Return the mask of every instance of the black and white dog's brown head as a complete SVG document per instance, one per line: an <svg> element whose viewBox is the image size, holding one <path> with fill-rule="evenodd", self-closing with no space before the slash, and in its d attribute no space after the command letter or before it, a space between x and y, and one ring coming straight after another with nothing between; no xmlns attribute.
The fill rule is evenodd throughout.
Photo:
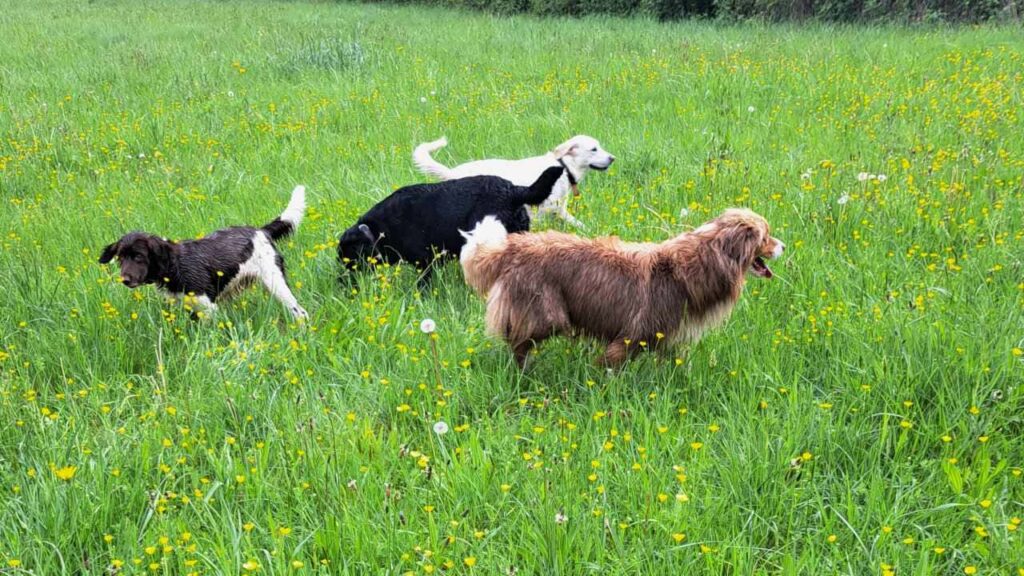
<svg viewBox="0 0 1024 576"><path fill-rule="evenodd" d="M283 259L273 242L288 235L298 227L305 210L305 187L299 186L294 190L287 208L279 217L260 228L234 227L223 229L200 239L176 243L145 232L131 232L103 249L99 262L106 265L117 258L120 271L120 281L130 289L152 283L175 297L193 298L198 305L210 311L215 310L218 298L233 295L255 281L262 283L270 293L284 304L296 318L304 318L308 315L296 301L286 281Z"/></svg>
<svg viewBox="0 0 1024 576"><path fill-rule="evenodd" d="M120 278L122 283L129 288L160 282L166 275L171 262L171 255L177 246L164 238L141 232L132 232L123 236L117 241L105 247L99 260L100 264L107 264L117 257L120 268Z"/></svg>

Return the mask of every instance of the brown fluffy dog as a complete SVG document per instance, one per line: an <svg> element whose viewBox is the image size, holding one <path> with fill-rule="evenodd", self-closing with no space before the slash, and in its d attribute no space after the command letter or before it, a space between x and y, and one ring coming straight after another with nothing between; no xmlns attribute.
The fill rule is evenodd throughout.
<svg viewBox="0 0 1024 576"><path fill-rule="evenodd" d="M616 237L588 239L554 231L508 235L499 221L488 216L468 235L460 257L467 283L487 299L487 332L505 339L522 368L531 349L545 339L555 335L584 335L603 341L607 346L601 362L614 367L645 346L655 349L698 340L704 331L725 321L740 296L747 271L768 279L773 276L764 259L780 256L785 244L771 236L766 219L746 209L731 209L697 229L661 243L625 243Z"/></svg>

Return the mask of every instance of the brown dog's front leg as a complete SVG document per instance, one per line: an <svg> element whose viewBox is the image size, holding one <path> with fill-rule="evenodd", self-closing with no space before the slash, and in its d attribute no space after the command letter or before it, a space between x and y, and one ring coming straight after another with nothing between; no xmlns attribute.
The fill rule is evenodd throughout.
<svg viewBox="0 0 1024 576"><path fill-rule="evenodd" d="M525 371L528 358L530 353L534 347L535 343L531 339L513 346L512 347L513 353L518 366L521 370Z"/></svg>

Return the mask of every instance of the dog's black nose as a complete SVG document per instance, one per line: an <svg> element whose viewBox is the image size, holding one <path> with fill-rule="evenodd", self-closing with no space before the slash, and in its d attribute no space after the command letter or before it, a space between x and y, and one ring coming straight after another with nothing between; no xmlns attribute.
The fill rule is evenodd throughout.
<svg viewBox="0 0 1024 576"><path fill-rule="evenodd" d="M609 164L610 164L615 161L616 157L613 155L609 155Z"/></svg>

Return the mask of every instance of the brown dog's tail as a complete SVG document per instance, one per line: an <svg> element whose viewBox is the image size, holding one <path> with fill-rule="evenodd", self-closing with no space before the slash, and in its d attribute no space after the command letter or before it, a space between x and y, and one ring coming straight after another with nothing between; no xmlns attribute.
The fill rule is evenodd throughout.
<svg viewBox="0 0 1024 576"><path fill-rule="evenodd" d="M478 223L471 232L459 231L466 241L460 252L460 262L463 269L466 283L474 289L479 295L486 295L490 290L500 274L502 256L507 245L507 231L503 224L494 216L487 216Z"/></svg>

